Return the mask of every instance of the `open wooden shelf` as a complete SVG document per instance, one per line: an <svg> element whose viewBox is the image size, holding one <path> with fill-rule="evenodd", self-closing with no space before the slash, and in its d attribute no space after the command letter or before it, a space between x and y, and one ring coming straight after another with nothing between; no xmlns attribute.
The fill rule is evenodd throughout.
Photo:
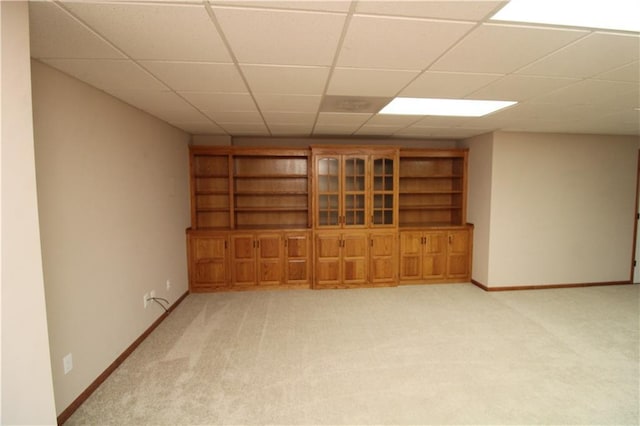
<svg viewBox="0 0 640 426"><path fill-rule="evenodd" d="M441 151L415 150L400 150L399 199L400 227L424 224L442 224L450 226L459 226L465 224L466 196L466 171L467 152L459 150Z"/></svg>

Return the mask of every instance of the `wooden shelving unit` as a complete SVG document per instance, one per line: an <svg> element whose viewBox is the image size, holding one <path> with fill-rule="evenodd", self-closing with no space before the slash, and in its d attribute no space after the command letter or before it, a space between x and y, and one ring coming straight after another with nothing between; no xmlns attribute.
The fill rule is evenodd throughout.
<svg viewBox="0 0 640 426"><path fill-rule="evenodd" d="M192 184L192 223L195 228L227 229L231 227L230 216L231 211L230 196L230 170L229 166L230 156L224 153L216 155L195 153L191 156Z"/></svg>
<svg viewBox="0 0 640 426"><path fill-rule="evenodd" d="M467 151L462 150L440 151L410 150L402 150L400 156L399 221L400 227L459 226L464 225L466 220L466 173Z"/></svg>
<svg viewBox="0 0 640 426"><path fill-rule="evenodd" d="M190 291L256 290L262 288L344 288L449 282L463 282L470 278L472 226L466 224L467 150L438 150L404 149L394 146L359 146L315 145L307 149L228 147L190 147L192 225L188 233Z"/></svg>
<svg viewBox="0 0 640 426"><path fill-rule="evenodd" d="M309 216L309 188L308 155L304 153L295 154L290 152L273 152L260 155L237 155L233 157L234 172L233 179L234 221L236 229L251 229L276 227L306 228L310 225Z"/></svg>

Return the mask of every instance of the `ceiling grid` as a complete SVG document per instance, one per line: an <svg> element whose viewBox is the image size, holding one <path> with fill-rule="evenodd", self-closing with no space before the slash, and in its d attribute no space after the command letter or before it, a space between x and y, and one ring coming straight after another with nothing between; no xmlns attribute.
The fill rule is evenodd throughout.
<svg viewBox="0 0 640 426"><path fill-rule="evenodd" d="M509 2L505 0L306 0L231 0L101 1L58 0L30 2L31 56L192 134L216 134L236 136L341 136L445 138L459 139L498 130L540 132L593 133L640 135L640 32L495 21L490 17ZM482 117L384 116L376 112L396 96L441 98L511 100L518 104Z"/></svg>

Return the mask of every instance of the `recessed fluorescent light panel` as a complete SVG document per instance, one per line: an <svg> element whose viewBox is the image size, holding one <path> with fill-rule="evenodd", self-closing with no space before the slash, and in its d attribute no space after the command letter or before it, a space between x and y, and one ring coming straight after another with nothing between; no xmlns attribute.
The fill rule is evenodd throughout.
<svg viewBox="0 0 640 426"><path fill-rule="evenodd" d="M516 102L510 101L475 100L461 99L408 98L398 97L394 99L381 110L378 114L413 115L444 116L477 117L483 116L515 104Z"/></svg>
<svg viewBox="0 0 640 426"><path fill-rule="evenodd" d="M511 0L490 19L495 20L569 26L640 32L640 1L636 0Z"/></svg>

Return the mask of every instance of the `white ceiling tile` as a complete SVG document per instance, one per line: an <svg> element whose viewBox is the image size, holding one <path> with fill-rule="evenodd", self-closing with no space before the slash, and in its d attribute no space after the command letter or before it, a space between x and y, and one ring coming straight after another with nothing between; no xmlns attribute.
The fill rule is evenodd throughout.
<svg viewBox="0 0 640 426"><path fill-rule="evenodd" d="M200 121L196 122L175 122L169 123L183 130L193 134L226 134L225 130L211 122L207 121Z"/></svg>
<svg viewBox="0 0 640 426"><path fill-rule="evenodd" d="M284 124L291 124L312 126L314 123L316 117L316 113L290 112L264 112L264 117L270 127L275 124L283 125Z"/></svg>
<svg viewBox="0 0 640 426"><path fill-rule="evenodd" d="M108 39L117 45L134 59L145 60L170 60L230 62L231 59L226 47L203 5L149 4L132 4L73 2L65 4L70 10Z"/></svg>
<svg viewBox="0 0 640 426"><path fill-rule="evenodd" d="M317 125L330 126L336 125L341 126L354 126L358 127L368 120L374 114L352 113L341 113L325 112L321 112L318 117Z"/></svg>
<svg viewBox="0 0 640 426"><path fill-rule="evenodd" d="M267 136L270 134L267 128L264 123L240 123L236 122L226 123L220 122L219 125L229 133L233 135L263 135Z"/></svg>
<svg viewBox="0 0 640 426"><path fill-rule="evenodd" d="M269 127L273 136L308 136L312 133L313 125L288 124L284 125L278 124L269 124Z"/></svg>
<svg viewBox="0 0 640 426"><path fill-rule="evenodd" d="M385 15L459 20L481 20L507 1L487 1L460 0L454 1L448 0L404 1L359 0L356 4L356 12Z"/></svg>
<svg viewBox="0 0 640 426"><path fill-rule="evenodd" d="M283 66L257 65L240 65L252 92L257 93L288 94L305 95L321 95L325 87L329 72L329 68L323 67Z"/></svg>
<svg viewBox="0 0 640 426"><path fill-rule="evenodd" d="M539 28L522 26L491 24L484 24L470 32L468 36L436 62L430 69L440 71L502 73L510 73L574 41L589 33L578 30Z"/></svg>
<svg viewBox="0 0 640 426"><path fill-rule="evenodd" d="M234 93L239 92L246 92L247 89L239 73L233 64L202 63L182 62L169 62L141 61L143 66L173 89L179 91L220 92Z"/></svg>
<svg viewBox="0 0 640 426"><path fill-rule="evenodd" d="M322 97L321 95L289 95L279 94L255 93L254 95L259 106L263 112L316 112L320 104Z"/></svg>
<svg viewBox="0 0 640 426"><path fill-rule="evenodd" d="M370 125L366 124L355 132L356 135L379 136L390 136L404 128L404 126L378 125Z"/></svg>
<svg viewBox="0 0 640 426"><path fill-rule="evenodd" d="M327 89L327 94L332 95L375 96L394 96L407 84L418 75L419 71L395 70L373 69L343 68L336 68L333 73Z"/></svg>
<svg viewBox="0 0 640 426"><path fill-rule="evenodd" d="M435 72L429 71L422 74L401 92L400 95L406 97L447 98L461 98L477 90L502 77L502 74L483 74L443 72Z"/></svg>
<svg viewBox="0 0 640 426"><path fill-rule="evenodd" d="M234 112L249 111L258 111L250 93L218 93L196 92L180 92L181 97L182 96L195 106L201 110L211 112L219 112L230 111Z"/></svg>
<svg viewBox="0 0 640 426"><path fill-rule="evenodd" d="M629 35L594 33L518 71L518 74L586 78L608 71L637 60L640 58L640 37Z"/></svg>
<svg viewBox="0 0 640 426"><path fill-rule="evenodd" d="M170 112L181 112L185 113L194 111L192 106L179 96L173 92L168 91L140 90L116 90L110 91L110 94L126 102L131 105L155 115L154 113L159 111ZM199 120L204 118L200 115Z"/></svg>
<svg viewBox="0 0 640 426"><path fill-rule="evenodd" d="M313 131L313 135L350 135L354 133L359 127L358 125L340 125L320 124L316 124Z"/></svg>
<svg viewBox="0 0 640 426"><path fill-rule="evenodd" d="M468 98L474 99L493 100L500 100L523 101L552 91L579 81L578 79L566 78L543 77L516 75L508 75L469 95Z"/></svg>
<svg viewBox="0 0 640 426"><path fill-rule="evenodd" d="M538 103L551 104L561 106L569 106L587 104L606 106L619 108L628 107L636 107L640 106L640 85L635 83L594 80L583 80L577 83L542 96L537 97L531 100L532 103Z"/></svg>
<svg viewBox="0 0 640 426"><path fill-rule="evenodd" d="M245 124L254 123L264 123L260 114L256 109L256 111L234 112L222 112L224 111L213 112L205 111L206 114L215 121L219 123L247 123Z"/></svg>
<svg viewBox="0 0 640 426"><path fill-rule="evenodd" d="M127 60L73 59L48 59L42 61L93 86L108 92L112 90L166 90L166 87L137 65L133 61Z"/></svg>
<svg viewBox="0 0 640 426"><path fill-rule="evenodd" d="M250 0L209 0L212 5L225 6L234 6L253 7L277 9L305 10L310 11L337 12L348 12L351 4L351 0L336 0L326 1L304 0L292 1L260 0L248 1Z"/></svg>
<svg viewBox="0 0 640 426"><path fill-rule="evenodd" d="M635 62L618 68L601 74L594 78L605 80L614 81L639 82L640 80L640 62Z"/></svg>
<svg viewBox="0 0 640 426"><path fill-rule="evenodd" d="M209 120L204 114L192 107L176 109L169 109L159 105L157 108L151 108L144 110L166 122L180 122L184 123L189 122L205 122Z"/></svg>
<svg viewBox="0 0 640 426"><path fill-rule="evenodd" d="M30 36L31 56L35 58L100 59L109 59L126 58L120 52L70 15L57 4L48 2L29 2Z"/></svg>
<svg viewBox="0 0 640 426"><path fill-rule="evenodd" d="M461 37L474 26L470 22L433 21L418 19L365 16L356 15L351 20L340 54L337 65L344 67L369 68L403 69L422 70L446 50L450 45Z"/></svg>
<svg viewBox="0 0 640 426"><path fill-rule="evenodd" d="M301 12L215 7L215 14L239 62L243 63L262 64L325 65L330 65L333 61L335 50L341 34L346 15L329 13Z"/></svg>
<svg viewBox="0 0 640 426"><path fill-rule="evenodd" d="M405 137L417 137L440 138L460 139L474 136L478 133L475 129L440 127L408 127L410 128L403 129L395 133L394 136Z"/></svg>

